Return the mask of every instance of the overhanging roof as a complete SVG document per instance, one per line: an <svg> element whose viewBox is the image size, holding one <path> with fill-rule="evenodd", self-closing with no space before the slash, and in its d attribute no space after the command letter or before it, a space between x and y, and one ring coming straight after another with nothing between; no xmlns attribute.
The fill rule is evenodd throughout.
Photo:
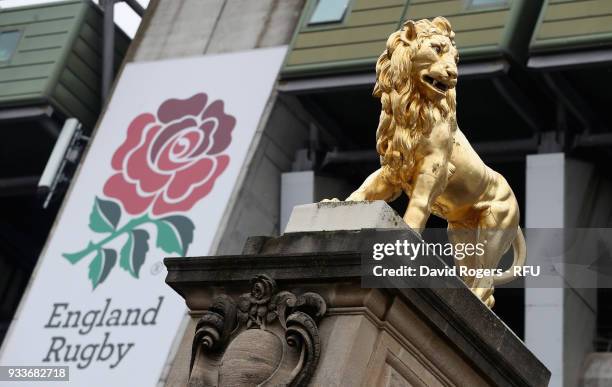
<svg viewBox="0 0 612 387"><path fill-rule="evenodd" d="M372 68L370 71L353 74L345 74L319 77L292 79L287 79L283 80L279 83L278 90L282 92L293 93L303 93L327 91L349 88L360 87L370 87L374 85L375 81L375 73ZM491 61L460 64L459 69L459 73L462 78L470 78L490 76L491 77L507 73L510 66L506 60L500 59Z"/></svg>

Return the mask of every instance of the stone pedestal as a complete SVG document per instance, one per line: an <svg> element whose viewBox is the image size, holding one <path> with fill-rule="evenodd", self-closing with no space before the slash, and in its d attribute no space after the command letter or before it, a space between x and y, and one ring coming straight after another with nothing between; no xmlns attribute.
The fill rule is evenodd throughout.
<svg viewBox="0 0 612 387"><path fill-rule="evenodd" d="M324 202L295 206L284 232L288 233L314 231L328 231L374 229L409 229L401 217L396 214L394 210L383 201L372 201L370 202Z"/></svg>
<svg viewBox="0 0 612 387"><path fill-rule="evenodd" d="M441 282L440 287L396 289L391 280L387 289L365 289L361 287L361 262L360 253L372 234L399 233L408 240L419 238L410 230L388 228L373 230L299 231L295 228L279 237L257 237L249 239L242 255L165 259L168 270L167 283L184 297L193 317L191 326L187 330L167 381L168 386L246 385L379 386L546 386L551 374L500 319L458 282L453 290Z"/></svg>

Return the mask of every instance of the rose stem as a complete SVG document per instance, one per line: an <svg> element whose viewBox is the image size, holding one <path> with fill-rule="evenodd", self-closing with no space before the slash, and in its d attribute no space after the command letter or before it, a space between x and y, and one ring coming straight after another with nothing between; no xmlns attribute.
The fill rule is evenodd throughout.
<svg viewBox="0 0 612 387"><path fill-rule="evenodd" d="M138 218L133 219L107 237L95 244L90 243L86 249L82 250L79 256L75 257L76 254L63 255L73 264L79 261L90 253L99 249L107 243L124 233L131 230L136 227L142 224L146 223L150 221L148 214L146 214Z"/></svg>

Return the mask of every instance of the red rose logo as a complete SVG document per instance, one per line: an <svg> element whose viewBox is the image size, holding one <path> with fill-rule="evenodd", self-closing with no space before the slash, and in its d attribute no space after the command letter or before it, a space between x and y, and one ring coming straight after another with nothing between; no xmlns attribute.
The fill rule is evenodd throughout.
<svg viewBox="0 0 612 387"><path fill-rule="evenodd" d="M113 155L111 167L118 172L109 178L104 187L103 193L108 197L119 199L128 214L143 214L150 206L152 215L157 216L172 212L182 212L190 210L196 202L207 195L212 189L215 181L223 172L229 164L230 157L222 153L231 142L231 134L236 122L234 117L224 113L224 104L220 99L209 103L206 93L199 93L185 100L169 99L161 104L156 115L145 113L138 116L129 125L126 139Z"/></svg>
<svg viewBox="0 0 612 387"><path fill-rule="evenodd" d="M236 123L235 117L224 113L224 102L217 100L209 103L206 93L199 93L185 100L169 99L161 104L156 115L145 113L136 117L129 125L126 139L113 155L111 164L115 172L105 183L103 191L107 199L95 197L89 219L89 229L103 237L96 241L91 241L80 251L62 254L70 263L76 264L88 256L94 256L89 265L88 277L94 289L106 280L117 264L134 278L138 278L147 256L151 239L151 225L155 227L155 246L170 254L186 255L189 247L193 241L195 226L189 217L175 213L188 211L201 199L211 192L215 181L229 165L230 157L223 153L231 142L231 133ZM131 216L125 217L118 202L122 203L125 210Z"/></svg>

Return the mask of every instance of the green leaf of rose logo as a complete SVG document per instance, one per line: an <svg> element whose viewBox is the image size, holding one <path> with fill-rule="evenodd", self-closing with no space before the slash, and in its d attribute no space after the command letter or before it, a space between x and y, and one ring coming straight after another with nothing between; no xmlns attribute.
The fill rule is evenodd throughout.
<svg viewBox="0 0 612 387"><path fill-rule="evenodd" d="M92 283L94 288L95 288L108 277L109 274L117 259L117 254L115 250L109 249L99 249L95 257L91 262L89 266L89 277Z"/></svg>
<svg viewBox="0 0 612 387"><path fill-rule="evenodd" d="M95 197L89 217L89 229L99 236L88 243L84 250L62 254L71 264L76 264L88 256L94 256L89 265L89 277L94 289L108 278L116 264L134 278L139 278L141 270L150 251L151 233L155 236L155 246L169 254L186 255L194 237L195 224L184 214L212 191L216 179L226 170L230 160L229 155L223 153L231 143L231 134L236 122L234 117L224 112L224 104L222 100L209 101L206 93L198 93L187 99L168 99L161 104L155 114L143 113L134 118L128 127L126 138L113 155L111 162L114 174L108 178L103 189L103 196Z"/></svg>
<svg viewBox="0 0 612 387"><path fill-rule="evenodd" d="M103 200L99 198L95 198L93 209L90 215L90 221L89 225L90 229L98 233L111 232L115 231L121 215L121 209L117 203L107 200Z"/></svg>
<svg viewBox="0 0 612 387"><path fill-rule="evenodd" d="M122 248L120 252L120 267L128 271L134 278L138 278L140 269L145 261L146 255L149 249L148 243L149 235L145 230L134 229L129 232L127 241Z"/></svg>
<svg viewBox="0 0 612 387"><path fill-rule="evenodd" d="M193 240L193 234L194 226L190 219L182 216L172 216L160 219L155 222L158 231L157 240L157 246L168 253L186 254L188 246L190 245Z"/></svg>

